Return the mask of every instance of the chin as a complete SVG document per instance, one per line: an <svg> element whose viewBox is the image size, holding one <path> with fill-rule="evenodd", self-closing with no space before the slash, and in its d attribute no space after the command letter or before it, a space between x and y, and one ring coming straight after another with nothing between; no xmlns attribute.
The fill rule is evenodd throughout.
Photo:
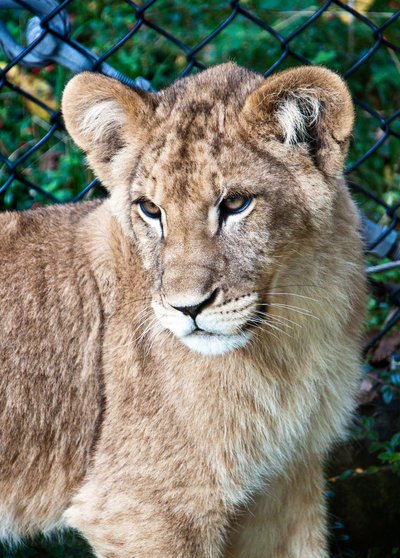
<svg viewBox="0 0 400 558"><path fill-rule="evenodd" d="M195 352L208 356L213 356L222 355L245 346L250 340L253 334L249 331L231 335L214 334L201 331L197 331L180 338L180 341L187 347Z"/></svg>

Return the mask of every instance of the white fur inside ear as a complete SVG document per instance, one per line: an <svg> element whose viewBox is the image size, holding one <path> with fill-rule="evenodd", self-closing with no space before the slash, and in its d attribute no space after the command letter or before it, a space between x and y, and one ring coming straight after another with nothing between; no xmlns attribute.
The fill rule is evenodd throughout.
<svg viewBox="0 0 400 558"><path fill-rule="evenodd" d="M95 104L86 110L82 121L80 127L82 133L90 137L92 141L98 141L103 138L106 137L122 125L125 117L124 110L118 102L114 100L105 100Z"/></svg>
<svg viewBox="0 0 400 558"><path fill-rule="evenodd" d="M308 133L308 129L315 124L319 116L320 106L318 99L310 96L304 96L299 94L298 96L293 96L285 100L278 109L276 115L284 135L286 145L293 145L307 139Z"/></svg>

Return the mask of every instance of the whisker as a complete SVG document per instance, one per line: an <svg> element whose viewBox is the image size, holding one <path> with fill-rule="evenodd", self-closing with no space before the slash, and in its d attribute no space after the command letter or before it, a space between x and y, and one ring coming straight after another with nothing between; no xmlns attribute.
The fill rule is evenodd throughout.
<svg viewBox="0 0 400 558"><path fill-rule="evenodd" d="M281 321L288 322L300 328L304 327L300 324L284 316L280 315L278 316L274 314L268 313L268 319L274 319L277 321ZM258 311L255 313L261 316L265 316L265 313ZM282 325L284 325L283 322Z"/></svg>
<svg viewBox="0 0 400 558"><path fill-rule="evenodd" d="M154 315L150 324L137 339L138 344L147 334L154 326L157 322L156 323L156 318Z"/></svg>
<svg viewBox="0 0 400 558"><path fill-rule="evenodd" d="M137 319L145 314L145 313L150 311L150 307L146 307L142 309L135 317Z"/></svg>
<svg viewBox="0 0 400 558"><path fill-rule="evenodd" d="M307 309L294 306L286 304L276 303L270 303L265 305L269 306L287 309L305 316L311 317L319 320L319 317L316 316Z"/></svg>
<svg viewBox="0 0 400 558"><path fill-rule="evenodd" d="M134 334L148 322L153 318L154 318L154 314L153 316L151 312L149 315L142 318L142 319L135 329L133 333L135 333Z"/></svg>
<svg viewBox="0 0 400 558"><path fill-rule="evenodd" d="M266 325L279 332L287 336L291 337L289 333L283 330L277 326L265 320L263 321L255 324L256 329L264 330L266 328L262 328L261 325Z"/></svg>
<svg viewBox="0 0 400 558"><path fill-rule="evenodd" d="M157 337L155 334L157 330L158 332L159 330L159 325L156 321L156 323L153 323L148 335L149 339L150 337L150 342L144 356L145 356L146 359L150 354L153 346Z"/></svg>
<svg viewBox="0 0 400 558"><path fill-rule="evenodd" d="M276 339L279 340L279 337L273 332L264 328L256 328L258 329L264 333L265 333L272 336ZM261 338L261 334L257 331L253 330L253 334L260 339Z"/></svg>
<svg viewBox="0 0 400 558"><path fill-rule="evenodd" d="M282 292L271 292L267 293L267 296L273 296L284 295L296 297L309 300L316 302L320 302L320 301L314 298L304 295L294 293Z"/></svg>
<svg viewBox="0 0 400 558"><path fill-rule="evenodd" d="M312 312L307 309L308 308L303 307L299 307L297 306L291 305L284 303L277 303L268 302L264 303L259 303L256 305L261 306L267 306L265 307L274 306L279 306L293 308L308 312Z"/></svg>
<svg viewBox="0 0 400 558"><path fill-rule="evenodd" d="M123 344L113 347L107 351L107 355L109 355L120 349L125 348L131 346L136 343L139 339L140 338L132 337L129 341ZM152 316L149 316L133 331L133 335L147 322L148 322L151 317Z"/></svg>
<svg viewBox="0 0 400 558"><path fill-rule="evenodd" d="M151 312L147 312L147 314L144 312L136 318L139 318L136 326L134 332L135 333L151 318L153 313Z"/></svg>
<svg viewBox="0 0 400 558"><path fill-rule="evenodd" d="M268 316L268 320L262 319L260 317L256 318L258 320L257 323L269 323L269 320L272 318L275 322L284 327L286 327L290 329L293 329L293 326L285 322L275 318L277 317L270 314Z"/></svg>
<svg viewBox="0 0 400 558"><path fill-rule="evenodd" d="M118 302L118 304L119 308L123 308L127 306L130 306L135 303L142 302L150 303L153 300L149 297L143 297L141 298L129 299L121 301Z"/></svg>
<svg viewBox="0 0 400 558"><path fill-rule="evenodd" d="M278 284L274 286L269 290L279 289L290 288L290 287L305 288L317 288L321 289L325 288L320 285L310 284Z"/></svg>
<svg viewBox="0 0 400 558"><path fill-rule="evenodd" d="M265 318L265 313L260 313L263 317L255 316L253 312L252 315L244 314L239 311L235 312L242 317L248 319L253 326L253 332L255 334L254 329L258 329L267 333L273 334L275 338L279 339L277 335L270 331L264 328L260 326L267 325L285 335L290 336L289 334L280 328L276 325L269 323ZM279 325L283 325L290 328L292 327L282 323Z"/></svg>

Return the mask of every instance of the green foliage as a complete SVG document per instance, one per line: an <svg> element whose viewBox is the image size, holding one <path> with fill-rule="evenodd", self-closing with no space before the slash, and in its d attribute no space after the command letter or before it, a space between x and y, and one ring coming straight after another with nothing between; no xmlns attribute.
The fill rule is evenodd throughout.
<svg viewBox="0 0 400 558"><path fill-rule="evenodd" d="M400 474L400 432L395 433L386 440L381 440L374 416L359 416L358 425L354 428L353 435L353 439L366 440L368 445L368 450L372 456L376 458L376 464L368 466L363 472L366 474L375 474L379 472L382 465L388 467L396 474ZM354 470L345 470L338 478L345 478L354 474ZM398 388L400 384L400 375L396 373L394 386ZM383 385L383 398L385 399L386 388L392 385L388 382ZM387 404L391 403L394 397L393 391L390 396L385 401Z"/></svg>
<svg viewBox="0 0 400 558"><path fill-rule="evenodd" d="M12 547L8 546L0 547L0 558L93 558L93 554L87 544L78 534L71 530L66 532L62 535L55 535L51 537L38 537L34 540L26 541L17 546Z"/></svg>
<svg viewBox="0 0 400 558"><path fill-rule="evenodd" d="M336 6L332 5L330 9L290 42L290 49L317 64L323 64L342 73L370 49L374 42L370 28L362 22L346 19ZM157 88L165 87L183 71L187 63L184 52L172 42L143 23L138 32L106 61L130 77L145 76ZM197 59L207 66L231 59L257 71L266 71L282 54L280 43L264 30L239 13L222 32L196 54ZM63 132L60 131L26 161L24 173L31 181L63 201L71 199L91 178L90 172L84 169L82 156L70 143ZM128 3L109 0L92 0L84 3L72 2L68 9L72 23L72 37L102 56L138 23ZM233 12L228 1L207 3L202 0L183 2L179 0L157 0L146 13L146 20L162 27L190 48L198 44ZM353 93L385 117L393 113L400 103L399 74L399 60L387 49L382 47L348 79ZM0 107L0 122L1 130L0 151L12 159L21 155L47 132L49 125L43 118L33 115L18 96L4 88L0 94L4 104ZM400 157L400 141L391 137L350 177L385 198L400 199L400 176L397 162ZM286 37L306 21L319 8L319 3L310 4L302 0L290 2L290 10L275 0L242 0L241 5ZM382 132L378 121L363 110L357 109L357 122L348 163L355 163L376 142ZM4 208L25 208L34 203L45 203L43 196L16 183L0 202ZM72 76L70 72L60 67L51 66L42 70L36 75L50 85L58 107L64 83ZM11 32L20 40L27 17L23 12L10 11L6 20ZM387 2L375 0L373 7L375 14L376 23L382 23L395 8L388 8ZM49 150L59 153L58 163L50 169L38 164ZM382 217L382 210L375 204L361 198L365 209L375 218ZM389 40L396 41L399 37L398 27L391 25L384 34ZM281 64L280 69L299 64L294 58L289 57ZM7 173L0 165L0 183L5 181Z"/></svg>

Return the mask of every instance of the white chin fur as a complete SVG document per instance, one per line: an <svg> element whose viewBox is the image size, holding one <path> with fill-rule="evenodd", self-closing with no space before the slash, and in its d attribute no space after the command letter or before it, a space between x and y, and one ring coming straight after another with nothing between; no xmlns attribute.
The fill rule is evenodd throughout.
<svg viewBox="0 0 400 558"><path fill-rule="evenodd" d="M180 341L190 349L201 354L208 356L212 356L221 355L241 347L245 346L252 336L251 332L247 331L237 335L223 335L211 334L200 332L195 332L180 338Z"/></svg>

